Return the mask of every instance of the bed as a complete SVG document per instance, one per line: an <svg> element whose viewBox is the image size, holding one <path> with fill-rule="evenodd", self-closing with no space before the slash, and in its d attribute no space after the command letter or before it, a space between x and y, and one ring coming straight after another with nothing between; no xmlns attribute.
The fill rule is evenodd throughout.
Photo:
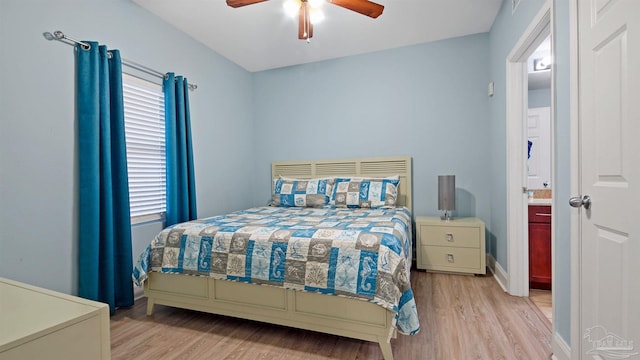
<svg viewBox="0 0 640 360"><path fill-rule="evenodd" d="M162 231L141 256L134 270L134 282L144 285L144 294L148 299L147 314L151 315L156 304L201 311L310 330L379 343L384 359L394 359L390 342L398 333L413 334L419 331L419 323L409 279L412 252L411 199L412 166L410 157L387 157L358 159L272 162L273 193L281 193L281 186L305 179L334 179L331 187L346 189L355 181L378 179L367 183L373 193L375 185L388 184L389 180L396 184L395 207L366 205L362 208L341 202L346 199L328 188L333 195L328 206L292 207L286 206L290 195L278 195L277 206L259 207L176 225ZM307 196L306 201L311 204L319 197ZM316 187L325 192L321 180ZM297 206L299 198L291 198Z"/></svg>

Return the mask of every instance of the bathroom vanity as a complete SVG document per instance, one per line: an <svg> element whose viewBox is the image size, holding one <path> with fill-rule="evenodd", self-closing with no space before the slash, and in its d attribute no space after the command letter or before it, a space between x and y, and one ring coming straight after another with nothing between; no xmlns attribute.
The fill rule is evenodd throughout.
<svg viewBox="0 0 640 360"><path fill-rule="evenodd" d="M529 231L529 278L530 288L535 289L539 289L550 290L552 281L551 266L551 256L552 252L551 245L551 199L540 199L539 201L531 202L528 207Z"/></svg>

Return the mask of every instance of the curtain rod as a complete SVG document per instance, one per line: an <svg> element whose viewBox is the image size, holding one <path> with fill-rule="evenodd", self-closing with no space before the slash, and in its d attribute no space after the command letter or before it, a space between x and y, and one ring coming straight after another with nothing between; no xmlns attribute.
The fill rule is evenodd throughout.
<svg viewBox="0 0 640 360"><path fill-rule="evenodd" d="M57 40L67 44L76 45L74 44L80 45L83 49L87 50L91 48L90 44L69 37L62 32L58 30L53 33L47 32L43 33L44 37L48 40ZM122 59L122 64L126 66L145 73L153 76L161 78L165 78L166 74L160 72L135 62L126 59ZM188 88L192 91L197 89L197 84L188 83Z"/></svg>

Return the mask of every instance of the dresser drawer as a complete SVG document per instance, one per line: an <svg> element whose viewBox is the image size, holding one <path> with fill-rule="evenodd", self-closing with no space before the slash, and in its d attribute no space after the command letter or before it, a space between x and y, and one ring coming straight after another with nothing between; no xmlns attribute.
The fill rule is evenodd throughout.
<svg viewBox="0 0 640 360"><path fill-rule="evenodd" d="M482 265L481 260L481 254L479 249L469 248L460 248L436 246L422 246L421 251L422 259L424 263L423 265L431 269L445 271L449 270L458 272L466 270L470 272L478 272Z"/></svg>
<svg viewBox="0 0 640 360"><path fill-rule="evenodd" d="M431 245L457 247L480 248L480 236L478 227L465 227L447 226L421 225L420 229L422 245Z"/></svg>

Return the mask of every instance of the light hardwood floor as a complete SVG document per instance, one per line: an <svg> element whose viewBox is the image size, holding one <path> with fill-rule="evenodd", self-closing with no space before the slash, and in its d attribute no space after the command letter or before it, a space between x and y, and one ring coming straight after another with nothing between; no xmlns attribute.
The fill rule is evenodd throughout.
<svg viewBox="0 0 640 360"><path fill-rule="evenodd" d="M551 354L551 332L550 325L538 308L527 298L512 297L504 293L492 277L468 276L414 272L411 277L422 328L418 334L411 336L400 335L391 341L395 360L416 359L549 359ZM145 315L146 299L140 299L133 308L120 310L111 318L112 359L357 359L383 359L378 344L307 331L156 305L155 314L149 317Z"/></svg>
<svg viewBox="0 0 640 360"><path fill-rule="evenodd" d="M552 322L552 293L548 290L530 289L530 299L546 317L551 324Z"/></svg>

